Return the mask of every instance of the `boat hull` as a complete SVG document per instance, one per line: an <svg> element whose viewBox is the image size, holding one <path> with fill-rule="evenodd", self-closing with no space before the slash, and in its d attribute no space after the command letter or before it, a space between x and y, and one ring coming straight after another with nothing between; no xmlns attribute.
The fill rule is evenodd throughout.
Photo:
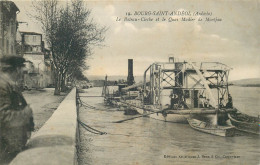
<svg viewBox="0 0 260 165"><path fill-rule="evenodd" d="M177 123L188 124L187 119L189 116L189 115L173 114L164 114L160 112L156 113L154 113L151 111L143 110L145 109L135 107L134 109L139 113L142 114L146 115L150 113L150 115L148 115L150 118L163 121L168 122Z"/></svg>
<svg viewBox="0 0 260 165"><path fill-rule="evenodd" d="M205 122L195 119L188 119L186 120L190 123L189 124L192 128L202 132L219 136L226 137L231 137L235 135L235 127L233 126L214 126L210 125L210 126Z"/></svg>
<svg viewBox="0 0 260 165"><path fill-rule="evenodd" d="M235 126L236 129L240 131L246 132L254 134L256 134L260 135L260 130L259 121L256 120L259 120L255 117L253 117L243 114L239 114L245 118L248 118L248 121L239 121L239 118L234 118L237 116L230 114L228 114L228 116L230 120L232 125ZM251 122L249 122L250 120L251 118Z"/></svg>
<svg viewBox="0 0 260 165"><path fill-rule="evenodd" d="M140 114L146 115L154 119L163 121L168 122L177 123L188 124L187 118L191 117L200 120L205 121L212 122L212 124L217 124L217 120L221 126L228 118L226 114L227 113L223 113L216 115L216 109L199 109L201 108L193 109L189 109L173 110L165 109L164 111L159 109L152 105L143 105L135 100L130 100L126 101L121 101L122 106L128 107L128 109L131 109L136 111ZM220 123L219 121L225 121Z"/></svg>

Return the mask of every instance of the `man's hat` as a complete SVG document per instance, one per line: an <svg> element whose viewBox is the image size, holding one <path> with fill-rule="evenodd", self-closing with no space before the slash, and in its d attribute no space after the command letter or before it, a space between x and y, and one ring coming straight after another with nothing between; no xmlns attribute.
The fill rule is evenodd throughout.
<svg viewBox="0 0 260 165"><path fill-rule="evenodd" d="M5 57L0 58L0 66L4 69L15 69L21 67L25 66L24 65L25 59L23 57L17 56L3 56Z"/></svg>

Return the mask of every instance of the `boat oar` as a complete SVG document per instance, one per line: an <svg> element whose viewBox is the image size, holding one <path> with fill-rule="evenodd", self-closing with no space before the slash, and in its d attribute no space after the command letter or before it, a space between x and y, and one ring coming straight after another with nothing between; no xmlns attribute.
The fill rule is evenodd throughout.
<svg viewBox="0 0 260 165"><path fill-rule="evenodd" d="M147 114L141 115L130 118L126 119L113 122L114 123L121 123L125 121L132 120L136 118L144 117L150 115L151 114L158 113L163 111L165 110L162 110L154 112Z"/></svg>

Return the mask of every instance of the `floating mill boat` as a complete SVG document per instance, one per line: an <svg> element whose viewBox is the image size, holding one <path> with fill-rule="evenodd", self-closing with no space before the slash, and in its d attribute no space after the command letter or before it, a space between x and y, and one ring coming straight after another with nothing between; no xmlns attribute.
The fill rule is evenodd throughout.
<svg viewBox="0 0 260 165"><path fill-rule="evenodd" d="M196 121L204 122L214 126L215 130L219 128L223 130L234 127L227 125L228 113L235 113L237 110L233 106L231 94L229 92L228 76L231 68L224 64L217 62L190 62L184 61L180 62L171 57L168 62L157 62L150 65L144 72L142 83L134 84L128 84L124 87L119 89L120 97L120 105L130 108L142 114L151 118L168 122L181 123L188 123L188 118L191 122L190 123L191 127L196 129ZM203 131L209 127L200 127L197 130ZM209 133L218 135L217 131L209 131ZM229 131L228 136L232 136L233 131Z"/></svg>

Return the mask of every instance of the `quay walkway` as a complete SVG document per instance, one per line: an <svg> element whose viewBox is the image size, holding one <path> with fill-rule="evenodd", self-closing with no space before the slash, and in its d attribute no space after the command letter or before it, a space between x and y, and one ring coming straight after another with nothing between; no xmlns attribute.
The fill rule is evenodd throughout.
<svg viewBox="0 0 260 165"><path fill-rule="evenodd" d="M53 114L48 121L44 124L42 128L32 136L27 145L27 149L24 151L18 154L10 164L11 165L62 165L68 165L77 164L76 144L77 134L77 120L76 91L75 87L66 97Z"/></svg>

